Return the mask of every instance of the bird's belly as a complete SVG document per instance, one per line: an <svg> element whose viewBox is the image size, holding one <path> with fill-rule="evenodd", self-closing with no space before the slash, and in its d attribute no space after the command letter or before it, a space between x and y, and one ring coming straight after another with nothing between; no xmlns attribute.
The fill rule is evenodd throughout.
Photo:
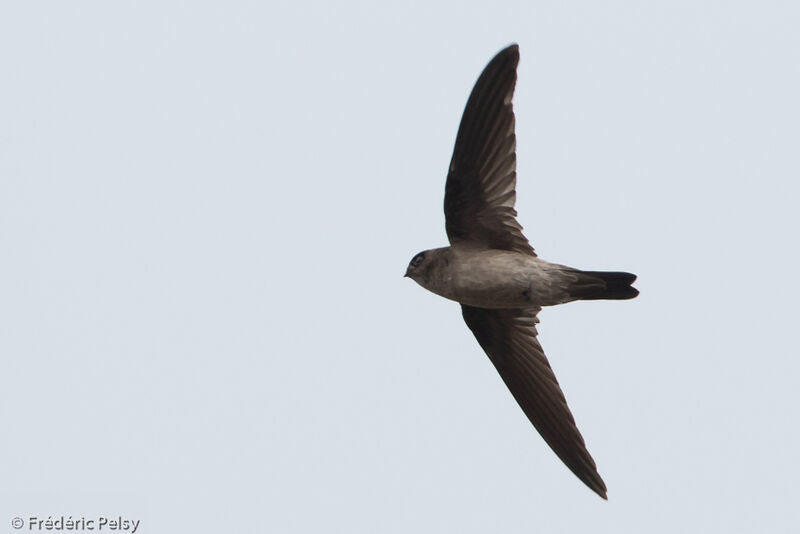
<svg viewBox="0 0 800 534"><path fill-rule="evenodd" d="M476 273L467 273L453 280L454 295L459 302L473 306L485 308L514 308L529 307L537 304L534 293L528 280L523 276L516 276L512 275L501 279L493 279L485 277L475 276Z"/></svg>
<svg viewBox="0 0 800 534"><path fill-rule="evenodd" d="M485 258L481 255L450 263L443 288L447 294L439 293L443 296L471 306L494 309L521 308L554 304L557 299L553 292L557 289L551 272L545 268L545 262L536 258L514 254L506 256L494 254Z"/></svg>

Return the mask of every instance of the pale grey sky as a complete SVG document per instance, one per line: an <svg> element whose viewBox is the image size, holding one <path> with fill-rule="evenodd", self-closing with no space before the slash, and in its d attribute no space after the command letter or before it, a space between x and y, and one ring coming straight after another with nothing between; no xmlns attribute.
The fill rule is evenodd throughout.
<svg viewBox="0 0 800 534"><path fill-rule="evenodd" d="M450 3L162 2L5 2L0 10L0 347L0 532L12 532L13 517L119 515L142 520L139 532L548 533L795 532L800 522L800 451L797 248L800 159L800 7L791 2L504 2ZM520 43L521 59L516 96L519 220L541 257L580 268L635 271L641 296L634 301L575 303L541 313L540 338L609 490L607 503L595 496L566 469L533 430L461 319L459 308L402 278L408 260L420 250L446 244L442 208L445 174L460 115L473 83L489 58L510 42Z"/></svg>

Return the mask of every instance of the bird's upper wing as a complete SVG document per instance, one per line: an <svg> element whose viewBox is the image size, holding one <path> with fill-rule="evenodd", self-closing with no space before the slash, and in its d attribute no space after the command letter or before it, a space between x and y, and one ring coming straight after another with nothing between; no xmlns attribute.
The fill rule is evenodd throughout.
<svg viewBox="0 0 800 534"><path fill-rule="evenodd" d="M486 67L475 84L464 111L458 132L446 184L444 209L446 218L446 231L451 244L470 242L490 248L514 251L535 255L516 219L515 203L516 191L515 119L511 102L516 81L516 69L519 59L518 45L512 45L498 53Z"/></svg>
<svg viewBox="0 0 800 534"><path fill-rule="evenodd" d="M463 317L525 414L550 447L573 473L601 497L606 498L606 487L602 479L578 429L554 374L537 339L536 325L539 308L519 309L485 309L462 305Z"/></svg>

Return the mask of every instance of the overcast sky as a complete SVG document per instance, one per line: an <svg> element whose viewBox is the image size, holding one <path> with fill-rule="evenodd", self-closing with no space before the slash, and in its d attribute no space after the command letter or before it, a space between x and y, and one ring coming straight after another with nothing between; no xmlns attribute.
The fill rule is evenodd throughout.
<svg viewBox="0 0 800 534"><path fill-rule="evenodd" d="M12 518L115 515L142 520L138 532L547 533L795 532L800 522L798 282L800 135L800 8L794 2L484 2L476 3L188 2L162 1L5 1L0 18L0 464L0 532L12 532ZM581 269L634 271L642 295L633 301L575 303L541 312L540 338L608 489L608 503L597 497L567 470L532 428L460 317L460 308L401 277L415 252L446 244L442 206L446 170L463 106L480 71L497 51L514 41L522 52L516 96L519 219L540 257Z"/></svg>

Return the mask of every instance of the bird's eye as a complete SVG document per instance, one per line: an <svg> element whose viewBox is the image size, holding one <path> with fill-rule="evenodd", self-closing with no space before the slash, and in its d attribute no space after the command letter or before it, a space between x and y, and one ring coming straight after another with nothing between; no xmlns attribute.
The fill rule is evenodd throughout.
<svg viewBox="0 0 800 534"><path fill-rule="evenodd" d="M424 253L418 253L411 261L412 265L416 267L420 265L424 260Z"/></svg>

